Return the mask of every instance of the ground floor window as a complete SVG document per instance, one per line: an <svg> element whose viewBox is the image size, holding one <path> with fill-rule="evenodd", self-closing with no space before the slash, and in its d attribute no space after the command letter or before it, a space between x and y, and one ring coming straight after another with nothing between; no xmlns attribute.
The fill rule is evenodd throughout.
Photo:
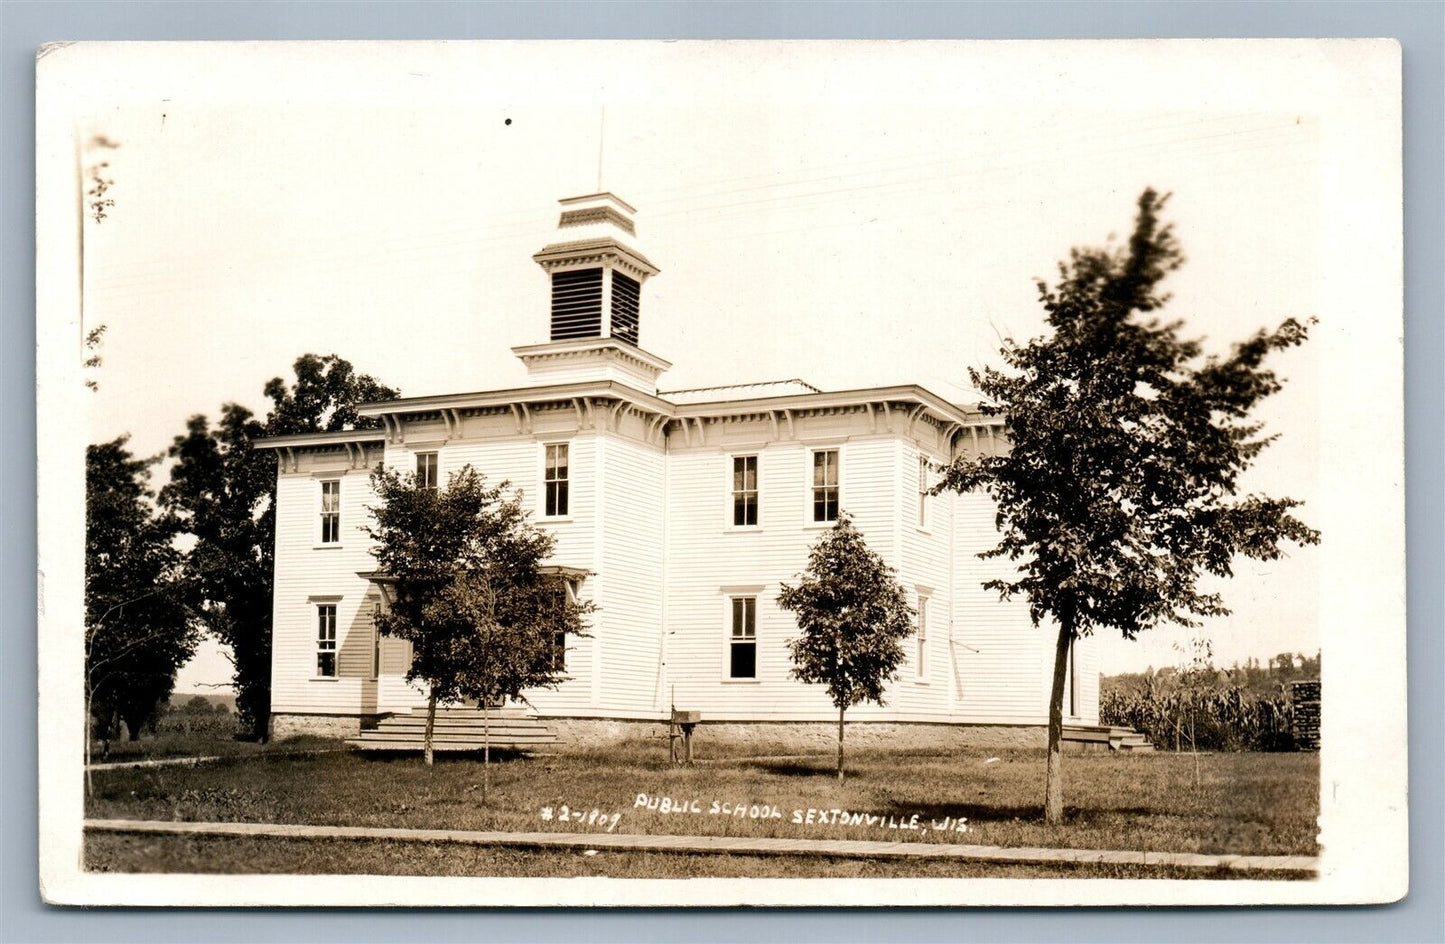
<svg viewBox="0 0 1445 944"><path fill-rule="evenodd" d="M336 628L337 608L335 604L317 604L318 623L317 642L317 676L329 678L337 676L337 645Z"/></svg>
<svg viewBox="0 0 1445 944"><path fill-rule="evenodd" d="M732 597L731 604L731 621L729 647L729 679L756 679L757 651L756 628L756 596Z"/></svg>
<svg viewBox="0 0 1445 944"><path fill-rule="evenodd" d="M917 678L924 679L927 675L928 617L929 597L920 593L917 601L916 658L915 665Z"/></svg>
<svg viewBox="0 0 1445 944"><path fill-rule="evenodd" d="M566 632L560 629L552 630L549 651L549 666L552 672L561 673L566 671Z"/></svg>
<svg viewBox="0 0 1445 944"><path fill-rule="evenodd" d="M1071 717L1078 717L1080 713L1079 695L1077 681L1077 640L1071 640L1068 651L1066 686L1066 702L1068 713Z"/></svg>

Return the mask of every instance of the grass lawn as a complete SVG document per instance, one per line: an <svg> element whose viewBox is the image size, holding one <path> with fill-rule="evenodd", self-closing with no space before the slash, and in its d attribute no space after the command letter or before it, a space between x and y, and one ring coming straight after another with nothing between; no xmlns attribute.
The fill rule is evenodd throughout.
<svg viewBox="0 0 1445 944"><path fill-rule="evenodd" d="M209 712L200 713L175 709L162 716L154 731L147 731L136 741L124 737L111 740L107 746L102 740L92 740L92 764L114 763L143 760L207 756L229 757L340 746L333 740L311 737L299 737L263 744L246 738L233 715Z"/></svg>
<svg viewBox="0 0 1445 944"><path fill-rule="evenodd" d="M563 878L595 876L622 878L994 878L1299 879L1299 873L1269 873L1097 865L1048 865L944 861L876 860L836 857L693 854L602 850L590 857L579 850L552 850L378 841L257 839L221 837L181 837L103 833L86 838L85 868L96 871L250 874L340 874Z"/></svg>
<svg viewBox="0 0 1445 944"><path fill-rule="evenodd" d="M197 766L105 771L96 775L89 817L236 821L489 830L799 837L1270 855L1311 855L1317 853L1318 758L1311 754L1212 754L1199 756L1200 785L1193 783L1194 759L1188 755L1069 754L1065 759L1066 824L1053 828L1042 823L1043 751L859 752L845 784L834 780L827 757L777 757L733 747L730 757L707 756L705 744L693 769L671 768L660 742L635 742L601 751L494 761L490 802L481 800L482 766L477 758L442 755L430 770L414 755L382 756L344 752L314 755L263 754ZM238 869L290 872L350 871L407 874L862 875L1063 874L1114 875L1115 871L1007 867L960 863L894 863L817 859L759 859L747 866L743 857L607 852L584 858L574 852L464 848L422 844L96 835L87 839L87 863L98 869L213 871ZM852 811L879 818L847 826L833 810ZM807 823L809 809L823 811L827 821ZM652 807L636 805L639 793L658 800ZM889 828L888 824L911 823L916 814L917 829Z"/></svg>

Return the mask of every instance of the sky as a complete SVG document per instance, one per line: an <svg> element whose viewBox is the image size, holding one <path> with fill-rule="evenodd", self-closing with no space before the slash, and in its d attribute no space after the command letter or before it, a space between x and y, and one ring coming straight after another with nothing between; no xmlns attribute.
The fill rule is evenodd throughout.
<svg viewBox="0 0 1445 944"><path fill-rule="evenodd" d="M1002 338L1029 339L1044 326L1035 287L1073 247L1127 237L1137 196L1147 186L1174 193L1167 210L1187 258L1166 311L1215 352L1261 328L1321 308L1320 121L1237 87L1198 96L1153 94L1136 74L1101 74L1081 60L1073 74L926 55L873 62L865 84L855 62L773 57L640 55L569 96L566 79L577 72L533 51L476 64L442 56L419 94L381 93L416 75L400 62L372 64L342 93L317 76L329 63L307 60L307 83L291 85L293 61L254 76L241 95L193 94L207 83L189 75L189 94L126 96L92 107L78 124L85 141L100 135L119 147L86 146L81 164L106 160L114 207L84 228L84 324L108 326L88 420L92 442L128 433L138 454L162 453L188 416L233 400L263 410L262 386L303 352L336 353L409 396L508 387L526 379L510 347L546 340L547 281L530 256L553 238L561 198L607 188L637 207L638 246L662 271L643 288L642 346L674 363L659 383L668 389L798 377L826 390L916 382L958 403L973 400L967 369L996 364ZM1319 648L1319 549L1303 548L1267 565L1244 562L1221 589L1234 613L1205 625L1219 663ZM1305 500L1304 520L1321 497L1318 348L1307 343L1274 361L1288 385L1259 412L1278 440L1245 478L1245 488ZM1159 629L1132 643L1107 635L1101 648L1105 673L1178 663L1185 630ZM226 680L230 668L209 645L177 683L183 693ZM1189 77L1153 60L1177 92ZM352 67L336 63L336 88Z"/></svg>

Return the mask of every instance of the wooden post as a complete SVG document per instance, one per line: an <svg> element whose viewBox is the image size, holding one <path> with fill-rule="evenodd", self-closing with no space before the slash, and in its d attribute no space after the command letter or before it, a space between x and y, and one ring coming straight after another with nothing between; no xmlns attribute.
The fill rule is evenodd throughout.
<svg viewBox="0 0 1445 944"><path fill-rule="evenodd" d="M844 780L845 775L844 770L844 716L845 708L840 707L838 718L838 741L837 764L837 779L840 781Z"/></svg>

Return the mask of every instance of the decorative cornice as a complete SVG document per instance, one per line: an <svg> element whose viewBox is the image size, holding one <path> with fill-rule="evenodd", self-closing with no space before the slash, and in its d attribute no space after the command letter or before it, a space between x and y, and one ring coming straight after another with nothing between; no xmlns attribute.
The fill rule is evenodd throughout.
<svg viewBox="0 0 1445 944"><path fill-rule="evenodd" d="M532 433L534 413L567 409L577 415L579 428L619 430L624 416L635 415L643 420L647 443L659 442L671 432L682 432L688 443L705 443L707 424L722 422L768 422L774 440L796 439L796 421L807 416L846 413L867 414L872 433L916 436L920 422L935 427L951 450L960 435L969 435L975 450L985 442L993 449L1004 425L1003 418L947 402L917 385L802 394L680 405L616 381L606 380L402 399L363 404L357 410L362 417L379 417L385 428L295 435L256 440L255 446L280 450L283 464L295 468L297 449L343 450L353 468L365 463L366 444L402 441L407 418L440 418L452 437L459 435L461 417L476 412L511 412L519 436ZM578 341L531 346L537 354L563 356L577 352ZM620 345L618 354L632 354L634 350ZM658 359L644 351L634 352L641 357Z"/></svg>
<svg viewBox="0 0 1445 944"><path fill-rule="evenodd" d="M579 360L591 355L602 355L608 358L626 361L659 373L670 368L672 364L661 357L614 338L580 338L514 347L511 352L526 363L537 361Z"/></svg>
<svg viewBox="0 0 1445 944"><path fill-rule="evenodd" d="M636 208L611 191L601 191L594 193L558 199L558 203L564 206L570 206L580 203L610 202L630 213L634 214L638 212Z"/></svg>
<svg viewBox="0 0 1445 944"><path fill-rule="evenodd" d="M594 262L599 263L610 262L631 272L641 279L657 274L660 270L639 252L611 237L596 238L550 244L533 255L533 259L545 269L551 270L563 266L575 266Z"/></svg>
<svg viewBox="0 0 1445 944"><path fill-rule="evenodd" d="M260 438L252 442L253 448L280 449L299 449L321 447L332 447L345 449L349 452L348 444L365 443L383 443L387 437L385 429L361 429L284 435Z"/></svg>
<svg viewBox="0 0 1445 944"><path fill-rule="evenodd" d="M558 225L559 229L570 227L601 223L614 225L628 234L635 236L636 232L633 221L613 207L607 206L596 206L582 209L562 211Z"/></svg>

